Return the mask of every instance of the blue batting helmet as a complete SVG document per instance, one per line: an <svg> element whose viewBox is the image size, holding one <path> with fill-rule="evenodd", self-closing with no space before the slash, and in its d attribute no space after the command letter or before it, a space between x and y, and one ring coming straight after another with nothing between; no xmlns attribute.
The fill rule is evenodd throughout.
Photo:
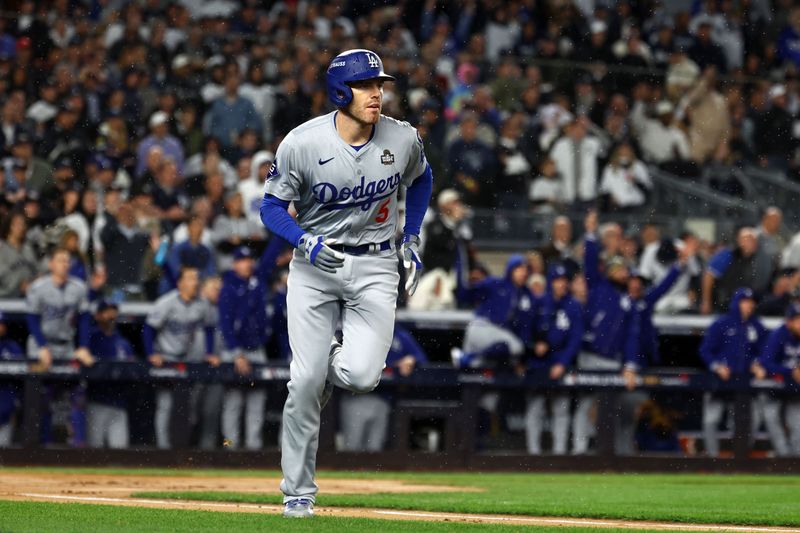
<svg viewBox="0 0 800 533"><path fill-rule="evenodd" d="M371 79L392 80L396 79L383 71L383 64L379 56L373 51L362 49L354 49L343 52L334 58L328 68L326 79L328 96L332 103L338 107L345 107L352 101L353 95L352 90L347 84L351 82Z"/></svg>

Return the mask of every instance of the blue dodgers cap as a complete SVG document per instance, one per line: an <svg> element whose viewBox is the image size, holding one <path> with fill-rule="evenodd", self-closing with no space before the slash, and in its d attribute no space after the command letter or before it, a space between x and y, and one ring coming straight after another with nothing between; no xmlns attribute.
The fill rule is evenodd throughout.
<svg viewBox="0 0 800 533"><path fill-rule="evenodd" d="M248 247L244 246L239 246L235 251L233 257L234 260L249 259L253 259L252 251Z"/></svg>
<svg viewBox="0 0 800 533"><path fill-rule="evenodd" d="M112 300L103 299L99 301L97 305L96 312L101 312L111 308L118 310L118 304Z"/></svg>
<svg viewBox="0 0 800 533"><path fill-rule="evenodd" d="M800 315L800 302L792 302L789 306L786 312L786 319L792 319Z"/></svg>
<svg viewBox="0 0 800 533"><path fill-rule="evenodd" d="M96 166L98 170L114 170L114 165L112 160L104 154L100 153L96 153L91 157L90 162Z"/></svg>
<svg viewBox="0 0 800 533"><path fill-rule="evenodd" d="M547 276L548 281L552 281L559 278L569 278L569 273L563 264L554 264L549 268Z"/></svg>

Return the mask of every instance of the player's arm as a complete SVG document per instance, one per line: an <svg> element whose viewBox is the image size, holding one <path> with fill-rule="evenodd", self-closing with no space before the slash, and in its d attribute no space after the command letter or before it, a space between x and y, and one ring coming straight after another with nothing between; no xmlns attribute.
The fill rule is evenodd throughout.
<svg viewBox="0 0 800 533"><path fill-rule="evenodd" d="M158 300L145 320L142 332L142 340L145 353L149 362L155 366L159 367L163 365L163 356L155 351L155 341L158 333L158 329L162 327L166 319L166 313L167 311Z"/></svg>
<svg viewBox="0 0 800 533"><path fill-rule="evenodd" d="M406 217L401 252L406 280L405 288L409 296L414 293L418 284L423 266L419 254L420 235L421 226L431 198L433 181L432 170L426 159L422 141L418 133L414 130L415 137L407 166L404 172L404 182L406 186Z"/></svg>
<svg viewBox="0 0 800 533"><path fill-rule="evenodd" d="M26 315L26 320L29 332L33 336L38 348L38 357L40 362L47 368L52 364L52 354L49 347L41 326L41 299L35 287L26 294L26 299L27 307L29 311Z"/></svg>

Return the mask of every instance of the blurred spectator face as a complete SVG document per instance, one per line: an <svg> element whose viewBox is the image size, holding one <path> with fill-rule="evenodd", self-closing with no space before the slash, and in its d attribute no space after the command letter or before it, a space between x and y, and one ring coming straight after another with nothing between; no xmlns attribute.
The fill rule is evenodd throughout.
<svg viewBox="0 0 800 533"><path fill-rule="evenodd" d="M195 217L190 220L187 228L189 240L194 243L200 242L204 228L204 222L202 218L198 217Z"/></svg>
<svg viewBox="0 0 800 533"><path fill-rule="evenodd" d="M585 122L579 119L573 122L568 128L567 135L575 141L580 141L586 136L587 132L587 128Z"/></svg>
<svg viewBox="0 0 800 533"><path fill-rule="evenodd" d="M56 182L62 183L71 181L74 177L74 172L72 168L68 166L63 166L53 169L53 177Z"/></svg>
<svg viewBox="0 0 800 533"><path fill-rule="evenodd" d="M477 133L477 129L478 123L476 118L471 115L466 115L462 120L460 126L460 130L461 138L465 141L470 142L475 140Z"/></svg>
<svg viewBox="0 0 800 533"><path fill-rule="evenodd" d="M97 195L95 191L91 189L87 189L84 193L81 200L81 209L83 213L89 216L92 216L96 214L98 205L97 200Z"/></svg>
<svg viewBox="0 0 800 533"><path fill-rule="evenodd" d="M118 310L112 306L95 313L95 319L100 329L107 332L113 330L116 324L118 316Z"/></svg>
<svg viewBox="0 0 800 533"><path fill-rule="evenodd" d="M258 137L255 131L251 129L246 129L241 133L239 141L239 145L242 150L246 153L252 153L256 151L258 147Z"/></svg>
<svg viewBox="0 0 800 533"><path fill-rule="evenodd" d="M545 274L545 265L541 254L537 252L529 252L526 257L530 274Z"/></svg>
<svg viewBox="0 0 800 533"><path fill-rule="evenodd" d="M130 203L126 202L120 204L118 208L116 217L119 223L124 226L130 228L135 226L136 222L135 212L133 208Z"/></svg>
<svg viewBox="0 0 800 533"><path fill-rule="evenodd" d="M456 222L463 220L466 215L466 209L460 198L457 197L450 201L440 204L439 208L442 215Z"/></svg>
<svg viewBox="0 0 800 533"><path fill-rule="evenodd" d="M521 264L512 270L511 275L511 280L514 285L518 287L524 286L529 274L527 264Z"/></svg>
<svg viewBox="0 0 800 533"><path fill-rule="evenodd" d="M158 181L161 186L165 188L172 189L178 185L180 178L176 163L170 159L166 159L163 163L158 174Z"/></svg>
<svg viewBox="0 0 800 533"><path fill-rule="evenodd" d="M32 143L28 142L18 142L13 145L11 151L12 157L26 161L30 160L33 154Z"/></svg>
<svg viewBox="0 0 800 533"><path fill-rule="evenodd" d="M800 337L800 316L794 317L786 321L787 327L794 336Z"/></svg>
<svg viewBox="0 0 800 533"><path fill-rule="evenodd" d="M182 297L188 299L192 299L196 297L198 293L200 280L198 270L194 268L183 267L177 285L179 291Z"/></svg>
<svg viewBox="0 0 800 533"><path fill-rule="evenodd" d="M657 225L651 224L647 224L642 228L641 238L643 245L647 245L651 243L658 242L660 239L660 231Z"/></svg>
<svg viewBox="0 0 800 533"><path fill-rule="evenodd" d="M532 291L535 296L539 297L543 296L546 292L546 279L543 275L539 274L533 274L530 278L528 288Z"/></svg>
<svg viewBox="0 0 800 533"><path fill-rule="evenodd" d="M229 195L226 199L225 203L225 207L228 215L235 218L241 216L243 209L243 203L241 195L239 193L235 193Z"/></svg>
<svg viewBox="0 0 800 533"><path fill-rule="evenodd" d="M796 32L800 32L800 8L794 7L790 12L788 22Z"/></svg>
<svg viewBox="0 0 800 533"><path fill-rule="evenodd" d="M244 279L249 279L253 275L255 264L254 260L251 258L243 258L237 260L233 262L233 269L237 276Z"/></svg>
<svg viewBox="0 0 800 533"><path fill-rule="evenodd" d="M224 181L220 172L211 173L206 179L205 186L206 193L208 197L214 200L222 198L224 191Z"/></svg>
<svg viewBox="0 0 800 533"><path fill-rule="evenodd" d="M747 257L751 256L756 253L758 246L758 240L755 231L751 228L742 228L739 232L737 238L737 244L739 249L744 256Z"/></svg>
<svg viewBox="0 0 800 533"><path fill-rule="evenodd" d="M571 283L571 291L573 296L576 300L582 304L586 303L588 299L588 288L586 282L585 277L581 275L576 275L573 279Z"/></svg>
<svg viewBox="0 0 800 533"><path fill-rule="evenodd" d="M625 237L622 241L621 249L621 253L624 257L632 260L635 262L637 256L638 250L638 244L636 239L629 237Z"/></svg>
<svg viewBox="0 0 800 533"><path fill-rule="evenodd" d="M607 277L614 283L620 285L627 285L628 281L630 277L630 273L625 265L620 263L619 264L615 264L609 267L607 271Z"/></svg>
<svg viewBox="0 0 800 533"><path fill-rule="evenodd" d="M63 209L65 214L73 213L77 208L80 200L80 192L73 190L67 190L63 195L63 201L64 205Z"/></svg>
<svg viewBox="0 0 800 533"><path fill-rule="evenodd" d="M552 279L551 284L551 290L554 298L558 300L562 298L568 293L570 285L568 278L562 277Z"/></svg>
<svg viewBox="0 0 800 533"><path fill-rule="evenodd" d="M644 286L642 279L636 276L634 276L629 278L627 282L628 294L632 299L638 299L642 296L643 292Z"/></svg>
<svg viewBox="0 0 800 533"><path fill-rule="evenodd" d="M58 279L65 279L67 278L70 265L70 256L67 250L60 249L53 254L48 262L48 266L51 274Z"/></svg>
<svg viewBox="0 0 800 533"><path fill-rule="evenodd" d="M572 227L569 218L563 216L559 216L554 221L552 229L552 238L553 242L569 244L572 240Z"/></svg>
<svg viewBox="0 0 800 533"><path fill-rule="evenodd" d="M237 175L239 181L249 179L250 175L250 168L252 159L249 157L242 157L237 163L236 167Z"/></svg>
<svg viewBox="0 0 800 533"><path fill-rule="evenodd" d="M779 232L782 222L782 212L776 208L769 208L762 218L762 225L765 232L771 235L775 235Z"/></svg>
<svg viewBox="0 0 800 533"><path fill-rule="evenodd" d="M603 246L606 252L612 255L619 253L622 245L622 229L618 224L614 223L603 224L601 231L601 238Z"/></svg>
<svg viewBox="0 0 800 533"><path fill-rule="evenodd" d="M756 306L755 300L748 298L744 298L740 299L738 304L739 312L743 320L748 320L754 313Z"/></svg>

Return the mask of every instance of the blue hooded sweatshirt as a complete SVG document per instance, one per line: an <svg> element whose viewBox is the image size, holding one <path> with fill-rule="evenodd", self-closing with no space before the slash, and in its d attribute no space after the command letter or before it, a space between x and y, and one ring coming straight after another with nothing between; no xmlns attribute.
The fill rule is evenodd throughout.
<svg viewBox="0 0 800 533"><path fill-rule="evenodd" d="M587 234L585 240L584 269L588 290L588 300L586 306L588 320L584 342L587 350L610 359L618 360L623 347L623 343L625 336L625 315L630 307L630 301L623 290L610 282L599 270L599 262L600 250L595 235Z"/></svg>
<svg viewBox="0 0 800 533"><path fill-rule="evenodd" d="M464 287L462 283L463 275L457 275L459 283L456 293L460 304L470 306L478 306L474 314L514 333L523 343L528 344L533 335L538 303L536 297L526 286L518 287L511 281L511 273L516 267L526 264L525 258L520 255L512 255L507 262L504 278L488 277L472 287Z"/></svg>
<svg viewBox="0 0 800 533"><path fill-rule="evenodd" d="M272 238L259 261L254 275L247 279L241 278L232 271L227 271L223 276L223 281L218 304L220 320L219 324L226 350L252 350L264 347L269 338L270 324L267 314L269 282L277 258L287 245L282 239Z"/></svg>
<svg viewBox="0 0 800 533"><path fill-rule="evenodd" d="M547 343L549 348L548 354L544 357L533 356L529 358L528 368L548 368L556 364L567 366L571 365L581 348L581 343L584 333L584 315L582 307L569 293L557 300L552 293L552 281L557 277L566 276L566 271L563 266L553 266L548 273L548 291L541 302L539 324L539 339Z"/></svg>
<svg viewBox="0 0 800 533"><path fill-rule="evenodd" d="M792 371L800 366L800 337L794 335L785 324L769 334L765 345L758 360L767 372L772 375L781 375L788 379L792 379ZM799 304L792 304L788 315L790 319L795 314L800 314Z"/></svg>
<svg viewBox="0 0 800 533"><path fill-rule="evenodd" d="M704 336L699 350L701 357L710 371L721 365L727 366L731 371L732 375L748 375L752 364L761 351L769 333L754 313L747 321L743 320L739 310L739 304L742 299L754 297L752 289L746 288L741 288L736 290L730 304L728 313L716 319L707 330Z"/></svg>
<svg viewBox="0 0 800 533"><path fill-rule="evenodd" d="M658 362L658 333L653 323L653 312L658 301L670 290L681 274L680 266L675 265L670 269L665 277L655 286L646 291L642 297L634 300L627 296L628 302L625 318L623 354L625 365L630 368L643 368L649 364Z"/></svg>

